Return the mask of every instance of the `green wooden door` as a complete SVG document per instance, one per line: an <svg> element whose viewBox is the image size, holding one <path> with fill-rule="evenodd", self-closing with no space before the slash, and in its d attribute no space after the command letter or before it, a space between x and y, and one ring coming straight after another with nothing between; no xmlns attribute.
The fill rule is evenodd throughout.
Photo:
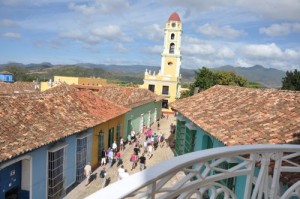
<svg viewBox="0 0 300 199"><path fill-rule="evenodd" d="M108 144L109 148L110 146L111 148L114 141L114 128L113 127L109 129Z"/></svg>

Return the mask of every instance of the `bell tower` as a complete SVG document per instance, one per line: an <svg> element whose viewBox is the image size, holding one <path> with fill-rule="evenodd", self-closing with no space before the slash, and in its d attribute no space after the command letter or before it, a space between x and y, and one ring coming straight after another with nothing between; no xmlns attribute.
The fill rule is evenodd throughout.
<svg viewBox="0 0 300 199"><path fill-rule="evenodd" d="M161 63L161 69L162 75L167 76L175 77L179 77L180 73L181 59L181 42L182 30L181 21L179 15L175 12L173 13L172 13L167 22L166 25L164 33L164 47L163 51L161 55L162 56Z"/></svg>
<svg viewBox="0 0 300 199"><path fill-rule="evenodd" d="M146 70L144 78L144 84L139 87L147 89L155 93L164 97L162 101L162 111L166 113L173 113L168 104L169 103L174 101L180 97L181 81L180 69L181 65L181 48L182 26L181 21L179 15L175 12L170 15L170 16L166 24L164 32L164 41L163 50L161 54L161 63L160 69L158 73Z"/></svg>

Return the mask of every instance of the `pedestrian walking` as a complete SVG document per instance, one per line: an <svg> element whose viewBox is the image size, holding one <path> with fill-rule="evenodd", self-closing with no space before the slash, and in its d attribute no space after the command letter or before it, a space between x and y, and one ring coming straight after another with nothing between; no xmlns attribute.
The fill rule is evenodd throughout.
<svg viewBox="0 0 300 199"><path fill-rule="evenodd" d="M120 151L123 151L124 149L124 140L121 136L120 138Z"/></svg>
<svg viewBox="0 0 300 199"><path fill-rule="evenodd" d="M153 146L152 145L148 143L147 150L149 158L150 159L153 155Z"/></svg>
<svg viewBox="0 0 300 199"><path fill-rule="evenodd" d="M164 146L165 142L165 136L163 133L160 137L160 147L162 148Z"/></svg>
<svg viewBox="0 0 300 199"><path fill-rule="evenodd" d="M104 147L101 152L101 164L99 165L103 166L106 165L106 157L107 159L106 154L106 150L105 152Z"/></svg>
<svg viewBox="0 0 300 199"><path fill-rule="evenodd" d="M112 167L114 158L114 155L112 150L110 150L108 154L108 158L110 167Z"/></svg>
<svg viewBox="0 0 300 199"><path fill-rule="evenodd" d="M160 126L160 122L158 120L157 122L157 130L159 130Z"/></svg>
<svg viewBox="0 0 300 199"><path fill-rule="evenodd" d="M130 161L132 162L132 166L131 170L135 169L135 168L137 165L137 160L138 162L137 156L134 152L131 156Z"/></svg>
<svg viewBox="0 0 300 199"><path fill-rule="evenodd" d="M116 157L117 166L121 165L123 162L121 158L121 155L120 150L117 150L115 157Z"/></svg>
<svg viewBox="0 0 300 199"><path fill-rule="evenodd" d="M122 173L120 177L121 177L121 180L129 176L128 170L126 168L124 172L125 173Z"/></svg>
<svg viewBox="0 0 300 199"><path fill-rule="evenodd" d="M118 170L118 180L121 180L122 178L122 176L125 171L124 167L122 164L121 166Z"/></svg>
<svg viewBox="0 0 300 199"><path fill-rule="evenodd" d="M143 154L139 159L140 161L140 171L144 170L146 165L146 159Z"/></svg>
<svg viewBox="0 0 300 199"><path fill-rule="evenodd" d="M114 154L116 153L117 147L116 141L114 141L112 145L112 149Z"/></svg>
<svg viewBox="0 0 300 199"><path fill-rule="evenodd" d="M84 173L86 177L86 187L90 182L90 180L92 172L90 162L89 162L85 165L84 169Z"/></svg>

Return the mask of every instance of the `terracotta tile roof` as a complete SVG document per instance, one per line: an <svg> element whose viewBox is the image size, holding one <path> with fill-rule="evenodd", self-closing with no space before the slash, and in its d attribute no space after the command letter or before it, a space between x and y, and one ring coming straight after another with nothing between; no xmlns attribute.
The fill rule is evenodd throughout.
<svg viewBox="0 0 300 199"><path fill-rule="evenodd" d="M295 142L297 132L300 132L300 92L290 91L286 91L271 89L256 89L228 86L214 86L214 87L190 97L175 102L170 104L171 107L184 115L208 133L226 145L255 144L264 144L291 143Z"/></svg>
<svg viewBox="0 0 300 199"><path fill-rule="evenodd" d="M77 91L55 92L60 89L65 90L58 87L53 92L30 94L22 94L4 95L0 96L0 133L1 137L0 142L0 162L35 149L70 135L77 133L126 113L129 109L119 106L117 106L110 102L104 100L89 91Z"/></svg>
<svg viewBox="0 0 300 199"><path fill-rule="evenodd" d="M39 92L39 90L35 89L35 82L18 82L10 83L0 82L0 94L4 94L21 93L26 93L35 92Z"/></svg>
<svg viewBox="0 0 300 199"><path fill-rule="evenodd" d="M131 87L108 86L100 86L96 92L98 95L105 99L109 101L115 102L116 104L130 108L132 108L151 102L155 101L159 101L163 99L163 97L156 94L146 89ZM96 90L95 86L90 87L88 86L83 87L79 85L73 85L74 87L82 89L84 88L87 89Z"/></svg>
<svg viewBox="0 0 300 199"><path fill-rule="evenodd" d="M66 83L61 83L51 88L44 91L42 92L45 93L63 93L67 92L78 91L78 89L74 87L69 85Z"/></svg>

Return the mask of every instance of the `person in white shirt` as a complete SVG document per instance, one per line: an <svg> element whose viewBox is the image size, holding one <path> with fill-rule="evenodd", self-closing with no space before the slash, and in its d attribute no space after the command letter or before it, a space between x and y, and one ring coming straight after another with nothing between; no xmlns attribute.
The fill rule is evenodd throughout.
<svg viewBox="0 0 300 199"><path fill-rule="evenodd" d="M117 147L116 141L114 141L112 145L113 152L116 153Z"/></svg>
<svg viewBox="0 0 300 199"><path fill-rule="evenodd" d="M121 176L121 180L124 179L124 178L129 176L129 174L126 168L125 171L122 173L121 174L120 178Z"/></svg>
<svg viewBox="0 0 300 199"><path fill-rule="evenodd" d="M89 183L92 172L91 166L89 161L86 166L84 168L84 173L87 179L86 182L86 187Z"/></svg>
<svg viewBox="0 0 300 199"><path fill-rule="evenodd" d="M122 178L122 176L125 171L123 164L119 169L118 167L118 180L121 180Z"/></svg>
<svg viewBox="0 0 300 199"><path fill-rule="evenodd" d="M134 142L135 142L135 136L136 134L134 130L132 128L131 135L131 141Z"/></svg>

